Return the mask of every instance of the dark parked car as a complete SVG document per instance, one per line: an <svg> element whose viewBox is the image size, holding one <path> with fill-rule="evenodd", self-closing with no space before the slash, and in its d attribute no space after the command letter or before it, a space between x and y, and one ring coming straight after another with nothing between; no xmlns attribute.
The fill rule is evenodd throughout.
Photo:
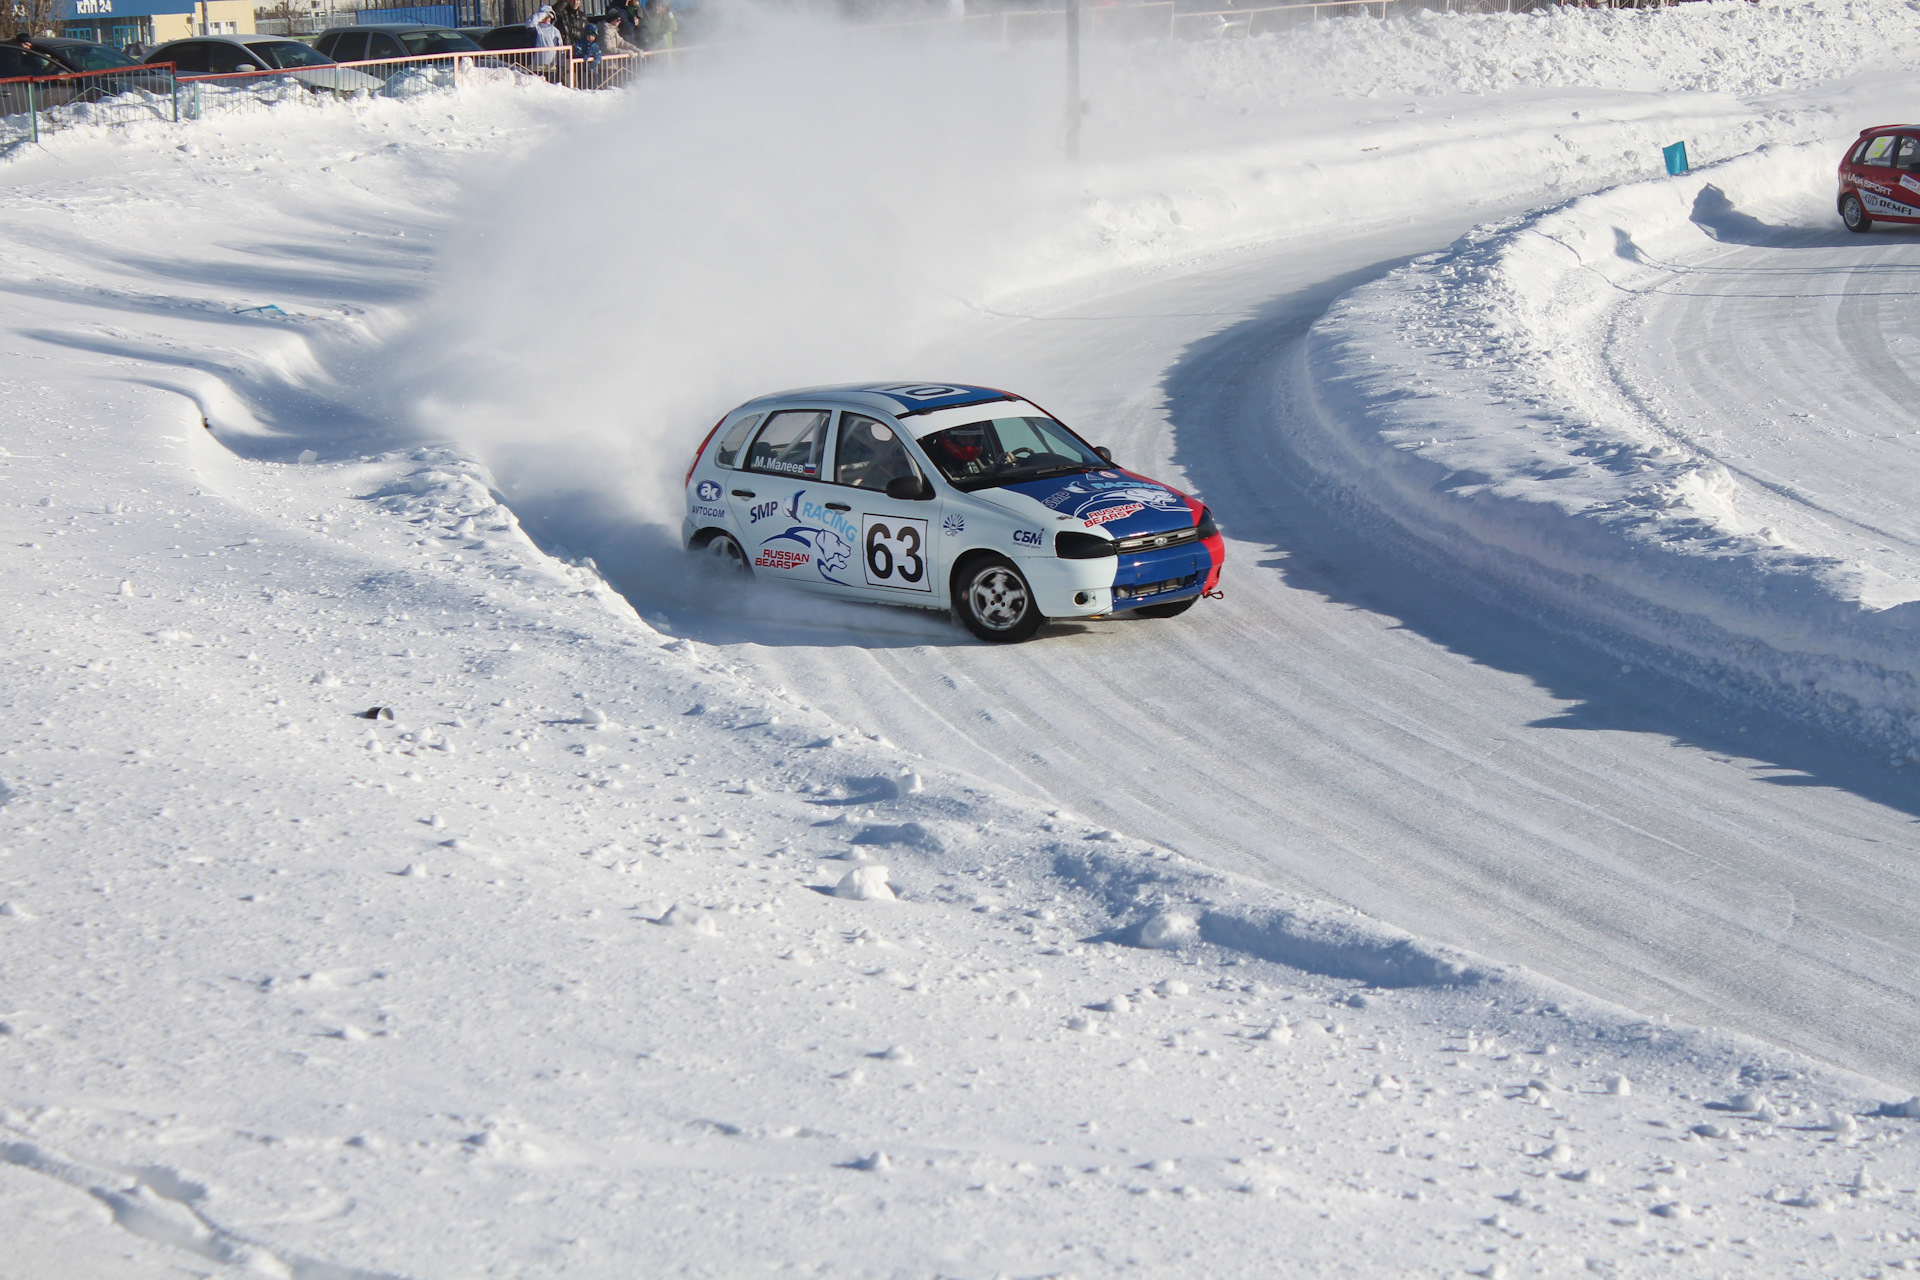
<svg viewBox="0 0 1920 1280"><path fill-rule="evenodd" d="M481 48L488 50L508 50L531 49L539 47L538 39L533 28L522 23L488 28L462 29L460 33L476 40Z"/></svg>
<svg viewBox="0 0 1920 1280"><path fill-rule="evenodd" d="M467 35L447 27L420 23L382 23L330 28L312 41L317 50L338 62L356 62L444 54L479 52L482 46Z"/></svg>
<svg viewBox="0 0 1920 1280"><path fill-rule="evenodd" d="M108 46L71 38L33 38L30 48L12 42L0 43L0 80L19 77L68 76L82 71L99 74L34 87L32 101L37 108L59 107L77 101L100 101L135 89L158 94L170 94L173 80L166 73L150 70ZM12 86L4 93L4 110L9 114L26 109L27 97L24 86Z"/></svg>
<svg viewBox="0 0 1920 1280"><path fill-rule="evenodd" d="M263 71L282 71L311 90L349 93L359 90L379 91L383 81L342 66L305 43L283 37L267 35L195 37L161 44L145 57L148 63L173 63L182 78L235 75ZM248 83L237 79L234 84Z"/></svg>

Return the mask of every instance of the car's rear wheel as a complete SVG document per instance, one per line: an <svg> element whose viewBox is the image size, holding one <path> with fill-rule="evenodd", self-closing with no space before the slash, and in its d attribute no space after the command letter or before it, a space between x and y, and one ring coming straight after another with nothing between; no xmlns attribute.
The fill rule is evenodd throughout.
<svg viewBox="0 0 1920 1280"><path fill-rule="evenodd" d="M1873 223L1857 193L1848 193L1840 199L1839 211L1845 225L1850 232L1863 233L1869 231Z"/></svg>
<svg viewBox="0 0 1920 1280"><path fill-rule="evenodd" d="M1191 609L1199 597L1195 596L1155 605L1142 606L1134 610L1137 615L1148 618L1170 618L1178 616Z"/></svg>
<svg viewBox="0 0 1920 1280"><path fill-rule="evenodd" d="M751 576L750 563L739 543L730 535L724 532L710 530L697 535L693 547L701 555L706 566L725 576Z"/></svg>
<svg viewBox="0 0 1920 1280"><path fill-rule="evenodd" d="M1030 638L1046 620L1039 610L1028 582L1011 562L999 556L987 555L970 560L956 577L955 609L966 628L982 640L998 643L1016 643Z"/></svg>

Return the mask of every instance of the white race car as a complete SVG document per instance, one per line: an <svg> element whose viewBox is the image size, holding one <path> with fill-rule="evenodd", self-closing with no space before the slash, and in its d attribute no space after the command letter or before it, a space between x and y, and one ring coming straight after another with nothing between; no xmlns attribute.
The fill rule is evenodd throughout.
<svg viewBox="0 0 1920 1280"><path fill-rule="evenodd" d="M1005 392L981 387L909 383L811 388L760 397L725 415L702 443L687 474L684 541L740 571L845 598L953 610L976 637L1009 643L1029 638L1049 618L1097 617L1125 609L1156 618L1178 615L1217 586L1225 551L1214 521L1199 500L1113 464L1109 451L1092 447L1035 405Z"/></svg>

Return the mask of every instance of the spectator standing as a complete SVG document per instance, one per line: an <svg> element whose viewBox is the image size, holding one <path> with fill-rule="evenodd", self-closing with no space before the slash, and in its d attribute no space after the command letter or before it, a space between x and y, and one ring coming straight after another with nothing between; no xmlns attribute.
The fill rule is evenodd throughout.
<svg viewBox="0 0 1920 1280"><path fill-rule="evenodd" d="M596 35L596 57L602 57L628 53L632 51L632 47L620 35L620 16L610 7L597 26Z"/></svg>
<svg viewBox="0 0 1920 1280"><path fill-rule="evenodd" d="M557 62L556 55L550 51L562 44L562 38L554 23L554 11L551 4L543 4L526 23L534 31L539 52L534 55L535 64L544 68L552 68Z"/></svg>
<svg viewBox="0 0 1920 1280"><path fill-rule="evenodd" d="M560 0L554 11L554 25L560 35L562 44L573 47L578 52L588 39L588 21L579 0Z"/></svg>
<svg viewBox="0 0 1920 1280"><path fill-rule="evenodd" d="M672 49L677 28L677 20L666 0L649 0L641 25L639 46L647 52Z"/></svg>

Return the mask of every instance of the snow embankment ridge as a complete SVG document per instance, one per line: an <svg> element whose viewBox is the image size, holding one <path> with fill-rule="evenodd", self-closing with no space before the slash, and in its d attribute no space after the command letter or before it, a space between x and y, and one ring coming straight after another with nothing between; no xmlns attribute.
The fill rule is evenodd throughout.
<svg viewBox="0 0 1920 1280"><path fill-rule="evenodd" d="M1742 509L1746 486L1722 465L1687 447L1636 407L1609 374L1606 333L1619 303L1669 277L1672 259L1738 233L1741 205L1821 182L1832 148L1813 145L1766 148L1680 178L1628 185L1477 230L1450 247L1345 296L1316 326L1303 348L1311 410L1302 416L1295 444L1310 463L1358 498L1480 577L1586 626L1598 623L1625 653L1675 669L1699 682L1736 688L1845 732L1911 751L1920 735L1920 605L1861 563L1801 551Z"/></svg>

